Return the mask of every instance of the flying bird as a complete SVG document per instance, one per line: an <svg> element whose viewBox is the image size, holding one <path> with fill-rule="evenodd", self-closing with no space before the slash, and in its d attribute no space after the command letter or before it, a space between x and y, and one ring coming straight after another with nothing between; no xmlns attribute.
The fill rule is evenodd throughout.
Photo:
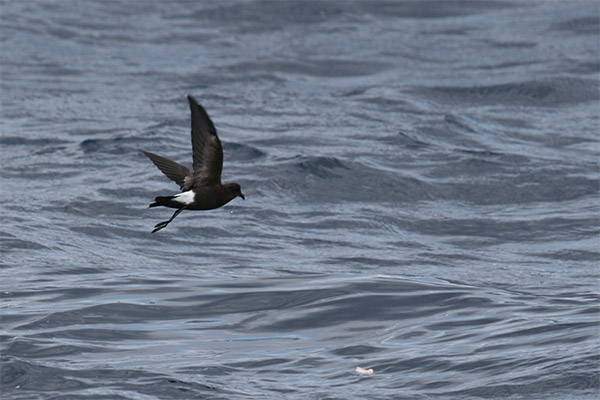
<svg viewBox="0 0 600 400"><path fill-rule="evenodd" d="M149 207L163 206L177 209L170 219L156 224L153 233L165 228L182 210L208 210L221 207L237 197L245 198L238 183L221 184L221 176L223 160L222 146L213 123L202 106L190 95L187 95L191 113L191 136L193 156L193 172L182 165L168 159L149 152L142 151L168 178L176 182L180 187L181 193L170 196L162 196L156 197Z"/></svg>

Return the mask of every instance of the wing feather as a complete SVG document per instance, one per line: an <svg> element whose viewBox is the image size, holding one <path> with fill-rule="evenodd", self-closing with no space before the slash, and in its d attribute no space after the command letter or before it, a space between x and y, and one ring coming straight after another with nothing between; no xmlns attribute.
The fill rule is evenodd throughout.
<svg viewBox="0 0 600 400"><path fill-rule="evenodd" d="M213 123L204 109L190 94L188 97L191 113L191 135L193 154L193 158L194 180L193 187L206 186L221 184L221 177L223 158L222 146Z"/></svg>
<svg viewBox="0 0 600 400"><path fill-rule="evenodd" d="M190 178L193 176L190 170L184 166L166 158L157 155L149 152L143 151L143 152L168 178L176 182L180 187L181 191L188 190L191 185Z"/></svg>

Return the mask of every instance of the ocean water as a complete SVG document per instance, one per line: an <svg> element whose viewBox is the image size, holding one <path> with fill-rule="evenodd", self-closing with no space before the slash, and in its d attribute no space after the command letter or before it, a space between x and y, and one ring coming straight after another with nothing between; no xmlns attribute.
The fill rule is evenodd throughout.
<svg viewBox="0 0 600 400"><path fill-rule="evenodd" d="M422 2L294 1L27 1L0 2L1 306L1 395L2 399L592 399L599 395L600 375L600 140L600 7L597 1L426 1ZM224 146L223 181L239 181L246 197L209 212L184 212L165 229L151 235L154 224L170 217L173 210L147 207L155 196L175 194L178 189L139 150L150 151L191 166L188 94L195 96L212 116ZM374 370L372 375L357 374L356 366Z"/></svg>

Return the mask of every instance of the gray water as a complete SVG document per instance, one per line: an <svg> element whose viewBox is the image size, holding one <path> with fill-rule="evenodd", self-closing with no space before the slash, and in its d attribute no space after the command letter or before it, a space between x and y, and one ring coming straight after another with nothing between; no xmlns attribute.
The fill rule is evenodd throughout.
<svg viewBox="0 0 600 400"><path fill-rule="evenodd" d="M3 399L545 399L596 398L600 383L599 245L600 10L597 1L340 2L278 1L175 2L123 1L5 1L0 4L1 174L1 391ZM185 211L164 230L151 235L154 224L171 216L173 210L147 207L154 197L179 191L139 150L144 149L191 166L188 93L196 97L210 113L224 145L223 181L239 181L246 196L214 211ZM372 376L356 374L355 367L373 368Z"/></svg>

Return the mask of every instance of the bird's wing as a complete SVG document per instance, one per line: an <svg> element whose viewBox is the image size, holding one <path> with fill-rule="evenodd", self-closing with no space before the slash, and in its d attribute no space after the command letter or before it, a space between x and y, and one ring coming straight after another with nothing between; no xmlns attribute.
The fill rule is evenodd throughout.
<svg viewBox="0 0 600 400"><path fill-rule="evenodd" d="M174 181L179 185L181 190L191 187L190 179L192 175L191 171L186 167L168 159L149 152L143 151L144 154L149 157L152 162L170 179Z"/></svg>
<svg viewBox="0 0 600 400"><path fill-rule="evenodd" d="M193 158L194 180L193 187L217 185L221 183L221 177L223 158L222 147L215 128L212 122L204 109L192 96L188 95L191 113L191 135L193 154Z"/></svg>

